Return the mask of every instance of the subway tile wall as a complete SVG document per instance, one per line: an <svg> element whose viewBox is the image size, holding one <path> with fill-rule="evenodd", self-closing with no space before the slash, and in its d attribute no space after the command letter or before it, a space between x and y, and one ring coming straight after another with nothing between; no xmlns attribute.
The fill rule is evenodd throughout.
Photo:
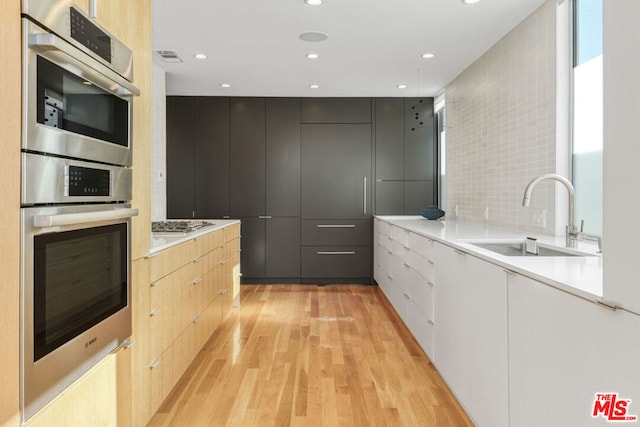
<svg viewBox="0 0 640 427"><path fill-rule="evenodd" d="M446 87L446 153L447 217L454 218L457 205L457 218L552 235L555 228L555 183L540 183L533 192L530 209L522 206L522 197L527 183L539 174L556 172L556 9L554 0L549 0L502 39Z"/></svg>
<svg viewBox="0 0 640 427"><path fill-rule="evenodd" d="M165 76L164 70L157 65L153 63L152 86L152 139L151 192L151 211L152 221L159 221L166 220L166 99Z"/></svg>

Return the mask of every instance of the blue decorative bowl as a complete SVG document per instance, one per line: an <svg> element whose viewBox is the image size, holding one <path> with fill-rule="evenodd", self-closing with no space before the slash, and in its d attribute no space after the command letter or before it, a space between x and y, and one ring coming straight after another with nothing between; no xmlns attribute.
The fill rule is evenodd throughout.
<svg viewBox="0 0 640 427"><path fill-rule="evenodd" d="M437 207L438 206L429 206L427 207L421 211L421 215L426 218L430 220L435 220L445 215L445 212Z"/></svg>

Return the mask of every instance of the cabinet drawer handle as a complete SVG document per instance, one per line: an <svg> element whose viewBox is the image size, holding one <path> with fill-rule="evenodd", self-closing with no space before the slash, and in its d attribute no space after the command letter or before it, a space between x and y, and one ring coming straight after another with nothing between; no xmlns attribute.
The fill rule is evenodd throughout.
<svg viewBox="0 0 640 427"><path fill-rule="evenodd" d="M149 285L152 287L155 287L159 285L161 282L161 280L157 280L153 282Z"/></svg>
<svg viewBox="0 0 640 427"><path fill-rule="evenodd" d="M393 238L389 236L386 236L389 241L393 241Z"/></svg>
<svg viewBox="0 0 640 427"><path fill-rule="evenodd" d="M427 263L431 265L434 265L434 261L430 260L427 260Z"/></svg>
<svg viewBox="0 0 640 427"><path fill-rule="evenodd" d="M367 215L367 178L365 177L363 177L363 215Z"/></svg>
<svg viewBox="0 0 640 427"><path fill-rule="evenodd" d="M406 268L409 269L411 268L409 264L405 263L401 264Z"/></svg>
<svg viewBox="0 0 640 427"><path fill-rule="evenodd" d="M150 366L151 369L153 369L159 366L160 364L160 360L156 359L157 360L152 361L149 366Z"/></svg>
<svg viewBox="0 0 640 427"><path fill-rule="evenodd" d="M150 315L151 317L156 316L160 313L160 310L158 309L153 309L150 313Z"/></svg>
<svg viewBox="0 0 640 427"><path fill-rule="evenodd" d="M403 247L406 251L410 251L411 249L407 246L403 246Z"/></svg>
<svg viewBox="0 0 640 427"><path fill-rule="evenodd" d="M393 252L389 251L386 252L390 255L393 255Z"/></svg>
<svg viewBox="0 0 640 427"><path fill-rule="evenodd" d="M242 273L238 273L237 277L241 277L244 275Z"/></svg>
<svg viewBox="0 0 640 427"><path fill-rule="evenodd" d="M219 262L220 265L224 265L228 262L225 260L223 260Z"/></svg>
<svg viewBox="0 0 640 427"><path fill-rule="evenodd" d="M204 259L204 256L200 256L202 257L195 258L193 261L193 263L197 263L196 264L200 262Z"/></svg>
<svg viewBox="0 0 640 427"><path fill-rule="evenodd" d="M426 280L428 286L431 287L435 286L434 285L432 282L427 280L427 282Z"/></svg>
<svg viewBox="0 0 640 427"><path fill-rule="evenodd" d="M202 282L203 281L203 277L199 277L201 278L196 279L191 283L194 285L196 285Z"/></svg>
<svg viewBox="0 0 640 427"><path fill-rule="evenodd" d="M317 224L316 227L319 228L356 228L356 225L354 224Z"/></svg>
<svg viewBox="0 0 640 427"><path fill-rule="evenodd" d="M427 323L432 326L434 325L434 322L432 320L428 320Z"/></svg>
<svg viewBox="0 0 640 427"><path fill-rule="evenodd" d="M404 297L408 300L409 300L411 299L409 295L407 293L403 293Z"/></svg>
<svg viewBox="0 0 640 427"><path fill-rule="evenodd" d="M200 321L202 316L201 315L197 315L193 320L193 321L191 322L196 323Z"/></svg>
<svg viewBox="0 0 640 427"><path fill-rule="evenodd" d="M260 219L272 219L272 216L266 215L262 215L257 217Z"/></svg>
<svg viewBox="0 0 640 427"><path fill-rule="evenodd" d="M356 253L356 251L317 251L317 255L355 255Z"/></svg>
<svg viewBox="0 0 640 427"><path fill-rule="evenodd" d="M117 347L127 349L132 347L136 342L135 340L125 340Z"/></svg>
<svg viewBox="0 0 640 427"><path fill-rule="evenodd" d="M386 277L390 280L393 280L393 277L389 275Z"/></svg>
<svg viewBox="0 0 640 427"><path fill-rule="evenodd" d="M223 295L227 293L228 291L229 290L225 287L226 288L221 289L219 293L221 295Z"/></svg>

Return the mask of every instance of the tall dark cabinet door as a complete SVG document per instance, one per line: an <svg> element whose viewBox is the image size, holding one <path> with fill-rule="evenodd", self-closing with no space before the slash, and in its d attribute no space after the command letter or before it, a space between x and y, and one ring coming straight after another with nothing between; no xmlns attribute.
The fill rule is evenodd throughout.
<svg viewBox="0 0 640 427"><path fill-rule="evenodd" d="M375 100L375 127L376 179L387 180L404 180L404 163L405 159L404 144L405 127L404 106L405 102L404 98L380 98Z"/></svg>
<svg viewBox="0 0 640 427"><path fill-rule="evenodd" d="M243 218L248 217L256 218L265 214L265 98L232 98L230 103L230 216Z"/></svg>
<svg viewBox="0 0 640 427"><path fill-rule="evenodd" d="M243 218L241 221L241 266L243 279L261 278L265 278L266 258L266 244L265 219L255 218Z"/></svg>
<svg viewBox="0 0 640 427"><path fill-rule="evenodd" d="M300 218L271 218L266 220L266 278L300 278Z"/></svg>
<svg viewBox="0 0 640 427"><path fill-rule="evenodd" d="M266 102L266 214L270 216L287 217L300 217L300 98L268 98Z"/></svg>
<svg viewBox="0 0 640 427"><path fill-rule="evenodd" d="M371 217L371 165L372 137L370 124L302 124L302 217L306 219L362 219Z"/></svg>
<svg viewBox="0 0 640 427"><path fill-rule="evenodd" d="M195 151L194 162L194 202L195 218L221 218L230 215L229 208L229 99L222 97L193 97L193 113L194 127L199 133L194 142Z"/></svg>
<svg viewBox="0 0 640 427"><path fill-rule="evenodd" d="M194 209L194 150L195 130L193 124L193 114L192 101L190 97L167 97L166 104L166 113L167 117L166 132L167 143L166 147L167 169L166 185L167 197L167 218L192 218Z"/></svg>

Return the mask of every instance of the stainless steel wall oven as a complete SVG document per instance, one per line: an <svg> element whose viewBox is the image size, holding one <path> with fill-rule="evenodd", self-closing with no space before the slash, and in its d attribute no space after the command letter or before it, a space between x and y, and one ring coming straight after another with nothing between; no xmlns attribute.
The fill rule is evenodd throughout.
<svg viewBox="0 0 640 427"><path fill-rule="evenodd" d="M138 211L131 207L132 191L132 141L131 137L132 99L139 91L132 83L132 52L67 0L23 0L23 123L21 221L21 395L22 419L26 420L98 362L124 342L131 334L130 268L131 219Z"/></svg>

